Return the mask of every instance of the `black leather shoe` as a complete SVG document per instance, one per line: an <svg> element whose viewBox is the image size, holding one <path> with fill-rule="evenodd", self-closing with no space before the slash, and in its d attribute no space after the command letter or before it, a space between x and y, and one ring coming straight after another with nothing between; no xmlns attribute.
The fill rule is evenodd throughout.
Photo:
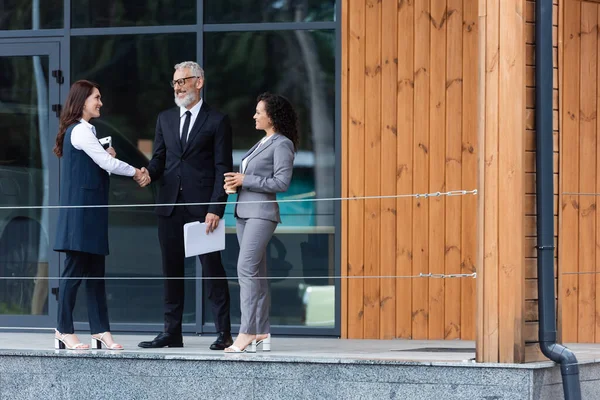
<svg viewBox="0 0 600 400"><path fill-rule="evenodd" d="M151 348L174 347L183 347L182 336L168 333L161 333L155 337L152 341L143 341L138 344L139 347L144 348Z"/></svg>
<svg viewBox="0 0 600 400"><path fill-rule="evenodd" d="M213 350L223 350L233 344L233 340L230 332L219 332L217 339L210 345L210 349Z"/></svg>

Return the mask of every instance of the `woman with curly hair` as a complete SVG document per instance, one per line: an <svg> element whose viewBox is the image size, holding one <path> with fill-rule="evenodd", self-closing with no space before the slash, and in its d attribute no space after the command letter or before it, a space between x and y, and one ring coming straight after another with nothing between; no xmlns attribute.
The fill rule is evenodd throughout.
<svg viewBox="0 0 600 400"><path fill-rule="evenodd" d="M263 345L263 351L269 351L271 342L269 316L270 302L266 260L266 249L278 223L281 222L278 203L274 202L277 193L284 192L288 189L292 176L293 163L298 143L298 119L295 110L287 99L278 95L265 93L258 96L256 110L254 117L256 130L265 130L265 136L246 153L242 159L239 173L231 172L225 174L225 188L228 193L238 193L238 203L235 208L236 228L240 249L237 267L240 290L241 323L239 333L233 345L224 350L227 352L255 352L258 345Z"/></svg>

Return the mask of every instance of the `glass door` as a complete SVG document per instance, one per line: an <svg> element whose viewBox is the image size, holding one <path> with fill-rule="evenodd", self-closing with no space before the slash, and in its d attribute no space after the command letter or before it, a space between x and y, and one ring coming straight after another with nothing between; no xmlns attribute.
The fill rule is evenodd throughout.
<svg viewBox="0 0 600 400"><path fill-rule="evenodd" d="M55 289L58 285L56 278L58 274L59 256L52 249L56 211L42 207L58 203L58 159L53 155L52 150L58 126L59 87L62 75L59 68L59 42L34 43L18 42L7 43L0 42L0 305L0 328L51 327L55 325L56 313Z"/></svg>

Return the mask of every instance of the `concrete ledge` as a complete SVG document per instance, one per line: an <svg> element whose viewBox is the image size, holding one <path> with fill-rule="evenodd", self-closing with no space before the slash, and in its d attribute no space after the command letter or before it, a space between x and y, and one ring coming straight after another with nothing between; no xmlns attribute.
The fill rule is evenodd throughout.
<svg viewBox="0 0 600 400"><path fill-rule="evenodd" d="M274 337L273 352L250 354L226 354L208 349L214 336L185 336L185 348L139 349L136 344L141 340L147 340L150 335L117 334L117 340L125 346L125 351L51 351L53 331L46 333L0 332L0 399L112 399L262 399L433 399L438 400L469 399L562 399L562 382L559 367L549 361L524 364L478 364L474 362L474 343L466 341L368 340L341 340L329 338L296 338ZM585 399L600 399L600 345L569 345L579 358L582 391ZM80 333L80 338L86 342L89 334Z"/></svg>
<svg viewBox="0 0 600 400"><path fill-rule="evenodd" d="M74 354L69 352L37 351L2 351L0 355L0 399L237 399L437 399L562 399L562 389L560 372L557 366L536 367L470 364L426 365L416 362L325 360L314 362L248 355L235 355L231 357L221 357L144 354L140 355L103 352ZM600 398L600 365L591 363L582 365L582 388L585 398Z"/></svg>

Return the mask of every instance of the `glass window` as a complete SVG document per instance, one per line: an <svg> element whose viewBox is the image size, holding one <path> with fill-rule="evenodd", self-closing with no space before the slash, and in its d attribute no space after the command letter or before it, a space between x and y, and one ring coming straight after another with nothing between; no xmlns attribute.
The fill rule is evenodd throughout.
<svg viewBox="0 0 600 400"><path fill-rule="evenodd" d="M128 0L78 0L72 2L72 28L104 27L145 26L170 25L196 24L196 0L160 0L150 1Z"/></svg>
<svg viewBox="0 0 600 400"><path fill-rule="evenodd" d="M4 144L0 148L0 206L35 206L48 204L48 155L40 150L49 146L48 117L48 78L49 60L47 56L17 56L0 58L0 130ZM48 228L48 210L30 209L0 210L0 277L42 277L38 280L30 279L17 280L0 279L0 314L23 315L47 315L48 278L48 255L49 251Z"/></svg>
<svg viewBox="0 0 600 400"><path fill-rule="evenodd" d="M206 102L227 113L232 120L235 169L239 166L241 156L265 134L255 130L253 118L257 94L268 91L286 96L296 108L300 119L300 144L296 157L292 182L288 191L278 195L278 199L305 199L334 197L335 160L334 133L335 87L335 31L273 31L269 32L251 32L205 33L204 62L206 73ZM282 221L268 247L267 260L272 302L271 323L275 325L299 325L333 327L335 304L334 282L327 277L334 276L334 202L305 202L279 204ZM238 250L232 204L227 206L225 218L229 233L223 259L228 277L235 276ZM239 294L237 280L230 282L232 300L232 320L239 323Z"/></svg>
<svg viewBox="0 0 600 400"><path fill-rule="evenodd" d="M173 34L108 36L73 37L71 41L71 81L89 79L99 83L104 105L101 118L90 121L97 127L98 137L111 136L117 157L137 167L146 166L151 153L151 142L154 138L156 119L160 112L174 106L172 89L169 84L174 72L173 66L178 62L196 59L196 35L192 33ZM110 254L107 258L107 277L151 277L162 278L161 252L158 240L157 219L153 207L111 208L109 214L109 236ZM111 322L138 323L163 321L163 280L114 280L107 280L107 291ZM145 204L154 203L154 184L142 189L130 178L111 175L109 204ZM184 323L195 323L195 281L190 279L186 281L186 301ZM79 321L86 321L85 302L79 302L76 317ZM195 276L195 263L191 258L186 267L186 276Z"/></svg>
<svg viewBox="0 0 600 400"><path fill-rule="evenodd" d="M63 0L7 0L5 1L0 1L0 30L17 30L44 29L63 28Z"/></svg>
<svg viewBox="0 0 600 400"><path fill-rule="evenodd" d="M335 0L222 0L204 0L204 7L205 23L249 23L272 22L301 22L324 21L333 21L335 14Z"/></svg>

